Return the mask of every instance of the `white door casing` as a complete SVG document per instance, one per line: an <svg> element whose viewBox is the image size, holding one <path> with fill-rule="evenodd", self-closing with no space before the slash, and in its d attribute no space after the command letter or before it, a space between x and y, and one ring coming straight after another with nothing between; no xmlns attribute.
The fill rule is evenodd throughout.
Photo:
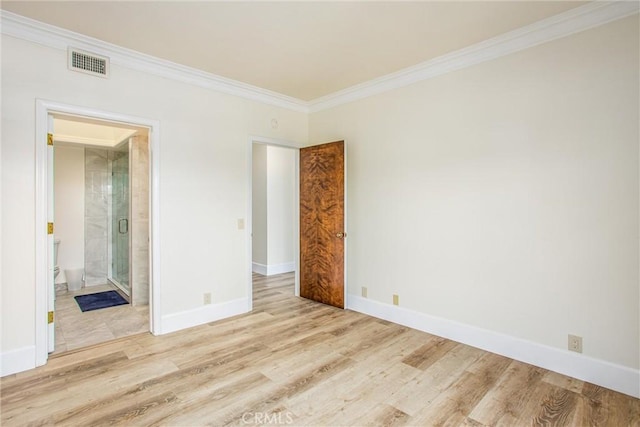
<svg viewBox="0 0 640 427"><path fill-rule="evenodd" d="M49 352L53 351L55 344L53 332L55 325L48 323L48 313L53 307L55 292L53 274L53 266L54 234L48 234L48 223L53 221L53 148L47 144L47 134L51 132L50 123L54 114L61 114L134 125L149 128L150 170L150 249L149 253L150 277L150 331L155 335L162 335L161 316L161 285L159 264L160 254L160 219L159 215L160 199L159 183L160 161L159 151L160 135L160 121L117 113L101 111L94 109L38 99L36 103L36 133L35 137L36 179L36 203L35 232L36 241L35 262L36 266L35 289L35 367L46 364Z"/></svg>

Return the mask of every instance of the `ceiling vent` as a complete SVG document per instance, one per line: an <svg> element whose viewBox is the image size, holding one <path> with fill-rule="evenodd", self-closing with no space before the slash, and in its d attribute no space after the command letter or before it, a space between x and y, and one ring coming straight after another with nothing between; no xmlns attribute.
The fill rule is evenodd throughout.
<svg viewBox="0 0 640 427"><path fill-rule="evenodd" d="M109 74L109 58L82 51L81 50L69 48L68 51L68 68L72 70L81 72L105 78L108 78Z"/></svg>

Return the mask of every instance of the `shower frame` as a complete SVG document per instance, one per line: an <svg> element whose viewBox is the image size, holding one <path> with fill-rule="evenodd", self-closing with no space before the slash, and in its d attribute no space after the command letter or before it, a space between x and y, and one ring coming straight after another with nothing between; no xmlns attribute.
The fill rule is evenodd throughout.
<svg viewBox="0 0 640 427"><path fill-rule="evenodd" d="M131 141L128 137L127 139L109 151L108 171L109 173L110 196L107 202L108 215L107 228L107 281L119 289L130 302L132 293L131 286L132 282L131 277L131 233L130 235L132 197L130 172L131 173ZM113 255L114 235L120 230L114 230L113 205L113 198L114 190L113 181L114 177L113 166L114 159L111 158L113 152L122 151L123 145L127 145L128 171L129 176L128 181L129 192L128 193L126 227L128 236L127 247L127 279L128 285L124 284L114 276L114 262Z"/></svg>

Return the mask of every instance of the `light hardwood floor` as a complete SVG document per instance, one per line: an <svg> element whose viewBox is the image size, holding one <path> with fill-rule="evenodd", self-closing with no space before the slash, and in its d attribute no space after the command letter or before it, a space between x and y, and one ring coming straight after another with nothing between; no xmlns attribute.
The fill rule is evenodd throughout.
<svg viewBox="0 0 640 427"><path fill-rule="evenodd" d="M1 379L1 426L46 425L92 426L103 425L149 426L254 425L374 426L391 425L429 426L434 425L490 425L521 426L530 425L615 426L640 425L640 400L484 351L350 311L345 311L294 297L292 274L268 277L255 276L253 313L158 337L142 334L52 357L46 366Z"/></svg>

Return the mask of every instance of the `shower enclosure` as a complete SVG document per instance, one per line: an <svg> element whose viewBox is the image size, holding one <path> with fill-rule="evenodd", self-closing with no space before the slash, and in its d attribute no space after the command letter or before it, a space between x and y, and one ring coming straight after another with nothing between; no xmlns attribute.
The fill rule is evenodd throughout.
<svg viewBox="0 0 640 427"><path fill-rule="evenodd" d="M110 210L111 222L110 226L111 232L109 244L110 248L109 259L110 263L109 274L109 280L127 295L131 296L130 275L130 232L130 211L129 144L124 144L123 148L117 151L109 151L109 162L111 166L111 203Z"/></svg>

